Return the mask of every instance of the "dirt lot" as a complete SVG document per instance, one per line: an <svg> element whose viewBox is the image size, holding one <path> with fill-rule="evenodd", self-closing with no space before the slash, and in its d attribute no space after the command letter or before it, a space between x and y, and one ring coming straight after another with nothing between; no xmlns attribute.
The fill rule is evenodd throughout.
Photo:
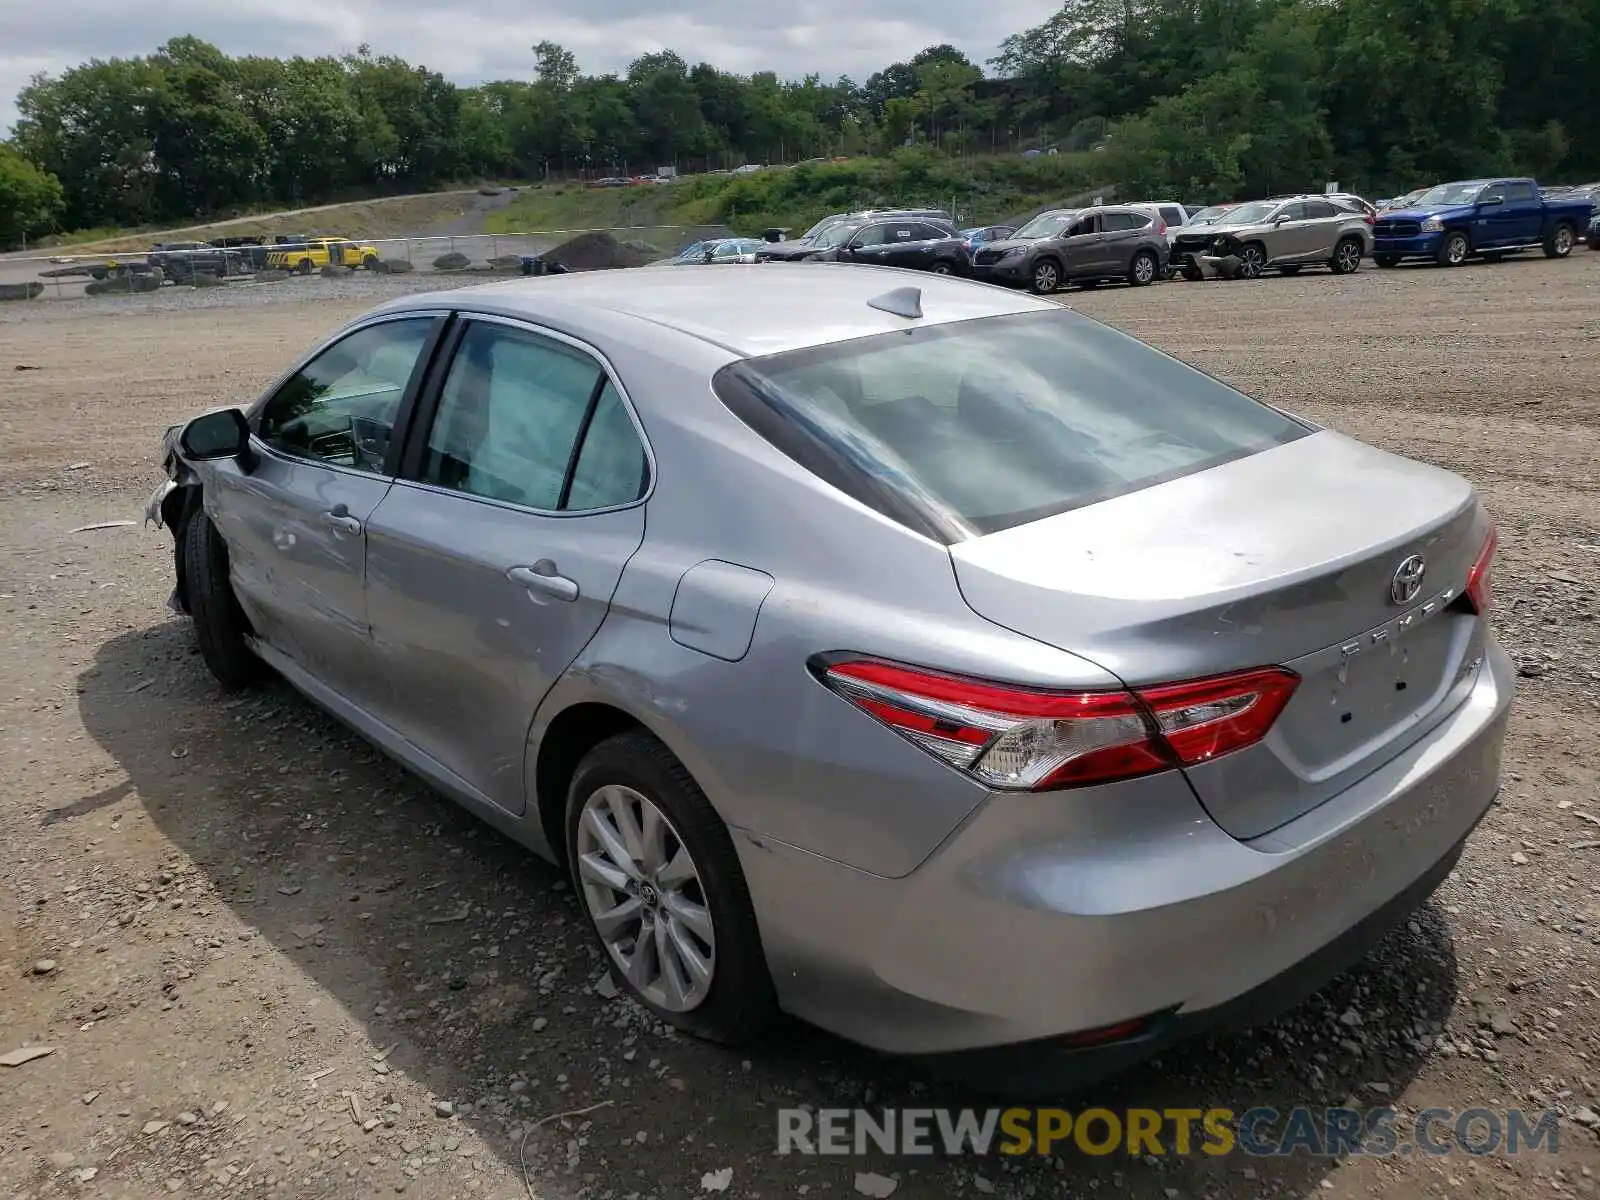
<svg viewBox="0 0 1600 1200"><path fill-rule="evenodd" d="M726 1197L886 1195L862 1170L897 1180L896 1196L1142 1197L1591 1196L1600 1191L1600 782L1600 253L1569 260L1092 292L1071 301L1270 400L1373 442L1461 471L1480 486L1502 525L1496 624L1524 669L1501 800L1436 898L1364 964L1271 1028L1197 1044L1092 1095L1107 1106L1396 1105L1405 1118L1430 1105L1561 1110L1558 1154L1312 1159L810 1160L775 1156L777 1107L926 1104L950 1097L900 1068L803 1029L789 1029L743 1056L683 1040L594 989L602 970L560 877L430 793L282 687L224 699L193 652L188 624L166 613L171 541L129 521L159 478L154 455L162 427L216 401L248 401L300 347L370 302L356 283L308 304L210 295L148 312L135 301L31 306L0 318L0 954L0 1053L33 1043L54 1053L0 1072L0 1194L147 1198L172 1192L307 1197L674 1197L710 1194L731 1167Z"/></svg>

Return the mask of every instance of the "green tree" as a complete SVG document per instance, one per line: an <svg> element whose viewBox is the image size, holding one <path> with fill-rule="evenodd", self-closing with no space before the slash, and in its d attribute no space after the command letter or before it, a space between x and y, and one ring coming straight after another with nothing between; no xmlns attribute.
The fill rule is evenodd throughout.
<svg viewBox="0 0 1600 1200"><path fill-rule="evenodd" d="M53 230L65 206L63 188L55 176L39 169L10 143L0 142L0 244L14 244Z"/></svg>

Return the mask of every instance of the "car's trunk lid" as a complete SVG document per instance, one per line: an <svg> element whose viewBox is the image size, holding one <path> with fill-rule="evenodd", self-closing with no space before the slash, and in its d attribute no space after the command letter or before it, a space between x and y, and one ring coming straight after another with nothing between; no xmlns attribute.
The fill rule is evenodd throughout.
<svg viewBox="0 0 1600 1200"><path fill-rule="evenodd" d="M1487 528L1471 486L1460 478L1325 431L1218 467L951 547L958 582L970 607L993 622L1094 660L1135 687L1269 665L1290 666L1303 676L1299 688L1264 743L1191 769L1188 777L1214 820L1239 839L1255 838L1307 811L1401 750L1451 709L1483 641L1479 621L1458 603ZM1426 567L1414 596L1395 584L1398 569L1415 554Z"/></svg>

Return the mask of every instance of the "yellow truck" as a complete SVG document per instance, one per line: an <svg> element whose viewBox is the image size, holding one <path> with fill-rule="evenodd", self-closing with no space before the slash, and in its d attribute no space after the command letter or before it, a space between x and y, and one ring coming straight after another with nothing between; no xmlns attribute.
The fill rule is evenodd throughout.
<svg viewBox="0 0 1600 1200"><path fill-rule="evenodd" d="M357 243L344 238L313 238L287 246L269 250L266 256L265 266L309 275L315 269L330 265L375 269L381 260L377 247Z"/></svg>

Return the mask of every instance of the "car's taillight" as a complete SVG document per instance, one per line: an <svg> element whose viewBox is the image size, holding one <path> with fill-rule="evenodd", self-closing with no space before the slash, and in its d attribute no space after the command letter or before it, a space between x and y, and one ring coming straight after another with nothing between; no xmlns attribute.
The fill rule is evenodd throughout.
<svg viewBox="0 0 1600 1200"><path fill-rule="evenodd" d="M1375 224L1375 216L1370 213L1363 213L1363 220L1367 225L1372 226Z"/></svg>
<svg viewBox="0 0 1600 1200"><path fill-rule="evenodd" d="M819 666L819 676L828 687L923 749L988 786L999 789L1040 791L1110 782L1202 762L1260 742L1298 687L1299 675L1279 667L1126 690L1073 692L1031 689L936 673L869 659L848 659Z"/></svg>
<svg viewBox="0 0 1600 1200"><path fill-rule="evenodd" d="M1157 218L1157 234L1160 236L1165 236L1168 230L1168 226L1164 220Z"/></svg>
<svg viewBox="0 0 1600 1200"><path fill-rule="evenodd" d="M1492 597L1492 560L1498 545L1497 529L1491 526L1478 556L1469 572L1465 592L1473 612L1480 615L1487 613Z"/></svg>

